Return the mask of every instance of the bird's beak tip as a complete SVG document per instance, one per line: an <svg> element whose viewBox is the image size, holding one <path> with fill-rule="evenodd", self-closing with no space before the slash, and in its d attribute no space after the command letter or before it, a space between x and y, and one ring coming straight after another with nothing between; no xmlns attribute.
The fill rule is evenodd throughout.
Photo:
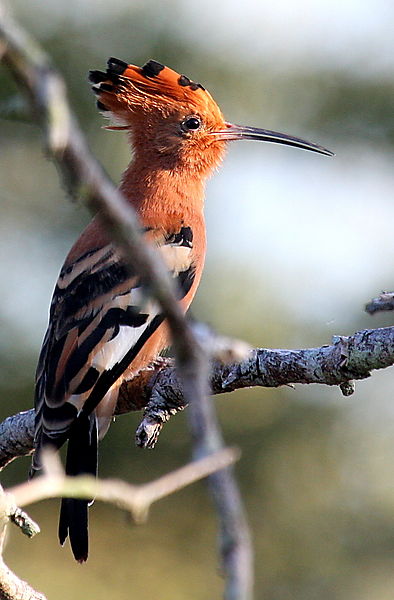
<svg viewBox="0 0 394 600"><path fill-rule="evenodd" d="M322 146L294 136L269 130L252 127L238 125L227 122L226 121L225 126L221 131L215 132L216 137L224 141L243 140L241 139L272 142L295 147L315 152L328 156L335 156L335 153Z"/></svg>

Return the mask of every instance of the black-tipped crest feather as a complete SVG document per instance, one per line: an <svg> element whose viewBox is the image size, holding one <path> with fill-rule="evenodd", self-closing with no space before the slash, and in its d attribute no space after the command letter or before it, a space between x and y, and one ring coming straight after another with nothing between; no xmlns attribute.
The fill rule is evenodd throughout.
<svg viewBox="0 0 394 600"><path fill-rule="evenodd" d="M91 83L96 84L100 83L108 79L107 74L101 71L95 70L91 70L90 72L89 70L89 74L88 78Z"/></svg>
<svg viewBox="0 0 394 600"><path fill-rule="evenodd" d="M121 60L114 57L110 57L107 63L107 74L112 73L118 75L122 75L128 66L129 65L125 62Z"/></svg>

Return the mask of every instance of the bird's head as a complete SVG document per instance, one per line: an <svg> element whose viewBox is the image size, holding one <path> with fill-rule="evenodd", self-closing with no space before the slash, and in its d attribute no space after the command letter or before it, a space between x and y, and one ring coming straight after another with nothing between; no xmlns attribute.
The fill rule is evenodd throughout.
<svg viewBox="0 0 394 600"><path fill-rule="evenodd" d="M218 106L205 88L201 85L153 60L148 61L143 67L134 66L114 58L109 58L106 72L91 71L89 76L94 92L98 95L97 107L113 122L107 129L130 130L134 151L154 166L169 169L185 169L200 175L206 175L221 163L228 141L242 139L270 141L293 146L329 155L333 153L320 146L288 135L267 130L230 124L226 122Z"/></svg>

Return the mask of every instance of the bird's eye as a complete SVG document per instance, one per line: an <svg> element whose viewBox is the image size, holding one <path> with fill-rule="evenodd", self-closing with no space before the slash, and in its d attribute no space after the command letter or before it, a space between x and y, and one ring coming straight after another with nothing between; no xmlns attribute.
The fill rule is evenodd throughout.
<svg viewBox="0 0 394 600"><path fill-rule="evenodd" d="M197 116L191 116L184 119L185 120L181 123L181 127L183 131L187 132L192 131L196 131L200 128L202 124L201 119Z"/></svg>

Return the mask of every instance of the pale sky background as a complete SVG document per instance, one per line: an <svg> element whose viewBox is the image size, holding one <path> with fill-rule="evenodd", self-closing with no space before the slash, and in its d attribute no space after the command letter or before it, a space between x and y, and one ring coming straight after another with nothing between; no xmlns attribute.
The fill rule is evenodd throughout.
<svg viewBox="0 0 394 600"><path fill-rule="evenodd" d="M176 26L180 33L200 44L218 49L221 53L226 46L233 51L246 56L265 54L277 68L303 62L306 67L312 64L350 68L371 76L381 73L391 74L394 67L393 33L394 4L389 0L281 0L274 2L255 0L220 0L213 2L209 0L156 2L152 0L114 0L110 3L98 0L70 0L65 3L58 0L45 0L47 10L51 13L51 20L39 20L42 30L50 30L56 22L52 18L57 16L60 22L66 15L77 22L86 21L92 23L106 15L109 10L115 11L128 6L138 7L155 6L161 13L161 20L165 23L167 16L166 6L177 7L178 21L170 23L172 27ZM31 0L15 0L14 6L32 4Z"/></svg>

